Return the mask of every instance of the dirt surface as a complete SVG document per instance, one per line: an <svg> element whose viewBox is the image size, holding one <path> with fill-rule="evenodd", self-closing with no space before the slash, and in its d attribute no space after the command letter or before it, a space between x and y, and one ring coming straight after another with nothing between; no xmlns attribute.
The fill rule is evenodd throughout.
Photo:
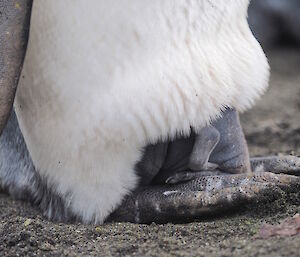
<svg viewBox="0 0 300 257"><path fill-rule="evenodd" d="M187 224L145 225L138 225L125 223L107 224L97 227L78 224L60 224L47 221L40 215L38 210L23 202L15 201L5 195L0 195L0 256L116 256L290 256L300 256L300 236L288 237L275 237L267 239L254 239L254 236L264 222L276 224L281 220L300 212L300 194L299 190L285 194L276 200L269 203L252 204L239 211L235 210L229 213L208 219ZM271 88L255 108L242 116L242 120L249 144L251 154L256 155L286 153L300 154L300 50L279 50L270 52L270 59L273 72L271 82Z"/></svg>

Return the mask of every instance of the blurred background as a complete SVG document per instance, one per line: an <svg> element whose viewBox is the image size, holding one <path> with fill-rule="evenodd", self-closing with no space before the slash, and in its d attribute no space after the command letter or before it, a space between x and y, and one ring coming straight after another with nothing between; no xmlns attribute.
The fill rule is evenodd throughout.
<svg viewBox="0 0 300 257"><path fill-rule="evenodd" d="M241 118L252 155L276 154L280 153L300 155L300 0L252 0L249 10L249 24L254 34L262 46L268 56L271 68L271 74L270 87L268 91L252 110L242 115Z"/></svg>
<svg viewBox="0 0 300 257"><path fill-rule="evenodd" d="M300 44L300 0L252 0L250 5L249 12L249 23L253 32L258 40L262 44L264 48L268 49L277 46L296 46Z"/></svg>

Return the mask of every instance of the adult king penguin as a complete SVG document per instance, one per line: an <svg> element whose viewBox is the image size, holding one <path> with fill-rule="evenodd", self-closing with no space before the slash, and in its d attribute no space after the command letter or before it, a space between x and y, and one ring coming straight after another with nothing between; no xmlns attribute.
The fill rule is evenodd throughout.
<svg viewBox="0 0 300 257"><path fill-rule="evenodd" d="M85 0L44 1L34 1L32 8L29 42L14 104L14 110L2 135L0 145L1 168L0 175L3 187L16 197L29 199L37 203L48 218L63 220L77 219L83 222L101 223L106 220L124 220L136 222L160 222L197 217L224 208L228 208L244 200L251 200L263 193L267 186L287 186L300 180L294 176L270 174L262 171L284 171L297 174L300 166L299 159L293 157L250 159L237 113L250 107L265 90L268 84L269 68L265 55L250 31L246 20L249 0L215 1L205 0L151 1L129 0L123 1ZM7 116L9 108L3 108L0 113ZM7 87L13 88L15 80L7 83ZM2 92L3 100L9 95ZM252 169L261 173L250 173ZM7 28L2 24L2 32ZM21 68L21 62L15 65Z"/></svg>

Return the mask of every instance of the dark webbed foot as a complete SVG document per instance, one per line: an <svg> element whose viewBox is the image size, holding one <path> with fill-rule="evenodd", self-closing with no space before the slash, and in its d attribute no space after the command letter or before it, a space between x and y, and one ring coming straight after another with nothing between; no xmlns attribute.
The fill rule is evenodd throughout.
<svg viewBox="0 0 300 257"><path fill-rule="evenodd" d="M203 176L181 184L156 186L143 188L126 197L122 204L109 218L109 220L120 221L125 221L143 223L147 223L156 222L160 223L172 221L187 221L191 219L218 213L225 210L242 205L250 201L257 201L266 198L266 193L276 198L276 192L280 194L281 190L287 189L291 185L300 183L300 178L293 176L268 173L248 173L244 174L217 176Z"/></svg>

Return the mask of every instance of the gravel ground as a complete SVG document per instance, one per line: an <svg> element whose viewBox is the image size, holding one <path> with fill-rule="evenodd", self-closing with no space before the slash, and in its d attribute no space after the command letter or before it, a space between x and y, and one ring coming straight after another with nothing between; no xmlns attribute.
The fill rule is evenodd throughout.
<svg viewBox="0 0 300 257"><path fill-rule="evenodd" d="M255 239L254 236L264 222L275 224L280 220L300 212L300 194L299 188L289 194L285 194L273 202L247 206L241 210L234 210L230 213L223 213L216 217L187 224L145 225L138 225L126 223L107 224L97 227L78 224L61 224L49 222L40 215L38 210L26 203L13 200L6 195L0 195L0 256L290 256L300 256L300 236L288 237L275 237L267 239ZM300 50L287 49L283 50L272 51L269 55L273 72L271 82L271 88L255 108L241 117L252 155L275 154L282 153L300 155Z"/></svg>

